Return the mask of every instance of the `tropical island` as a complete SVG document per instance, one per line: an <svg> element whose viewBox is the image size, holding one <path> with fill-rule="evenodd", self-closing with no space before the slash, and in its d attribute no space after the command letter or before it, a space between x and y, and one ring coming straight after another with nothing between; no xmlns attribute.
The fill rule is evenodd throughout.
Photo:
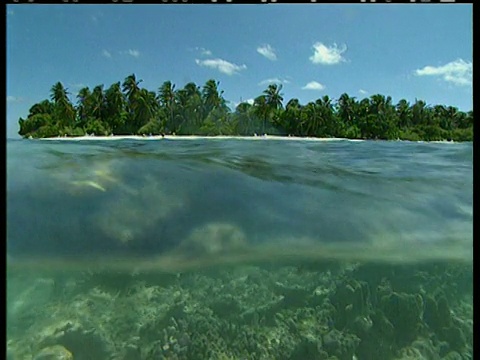
<svg viewBox="0 0 480 360"><path fill-rule="evenodd" d="M148 135L253 136L257 134L304 137L428 141L473 141L473 111L464 112L453 106L438 105L430 106L420 99L411 104L404 99L393 105L391 97L378 94L359 100L344 93L335 101L326 95L303 106L295 97L284 104L281 84L271 84L252 102L241 102L232 110L219 87L219 82L210 78L201 88L191 81L178 91L170 81L165 81L156 92L140 87L141 80L137 80L134 73L124 79L123 83L117 82L105 90L103 85L96 85L93 90L86 86L78 91L76 105L71 102L68 91L60 81L51 87L50 98L33 105L26 119L19 118L20 135L26 138L70 137L90 135L102 136L119 135Z"/></svg>

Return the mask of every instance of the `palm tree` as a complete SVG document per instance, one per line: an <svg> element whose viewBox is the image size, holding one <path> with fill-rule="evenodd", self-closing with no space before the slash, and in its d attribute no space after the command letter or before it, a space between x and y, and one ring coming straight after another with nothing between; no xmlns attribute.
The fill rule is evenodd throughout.
<svg viewBox="0 0 480 360"><path fill-rule="evenodd" d="M51 91L51 98L55 104L68 101L68 96L67 98L68 93L61 82L57 82L56 84L52 86Z"/></svg>
<svg viewBox="0 0 480 360"><path fill-rule="evenodd" d="M262 126L262 133L265 134L266 122L269 113L269 109L265 95L261 95L254 99L253 108L254 106L254 112L257 117L262 120L263 125Z"/></svg>
<svg viewBox="0 0 480 360"><path fill-rule="evenodd" d="M158 95L160 102L161 106L168 107L172 107L175 101L175 85L173 84L169 81L165 81L162 85L158 90Z"/></svg>
<svg viewBox="0 0 480 360"><path fill-rule="evenodd" d="M358 104L355 97L350 97L347 93L343 93L339 98L336 105L336 112L337 118L339 122L339 127L344 128L339 131L339 136L348 138L352 137L354 138L358 137L358 114L357 112L358 108Z"/></svg>
<svg viewBox="0 0 480 360"><path fill-rule="evenodd" d="M130 74L132 75L127 76L124 81L122 85L122 88L126 95L130 103L133 99L140 89L138 85L144 80L138 80L137 82L135 74Z"/></svg>
<svg viewBox="0 0 480 360"><path fill-rule="evenodd" d="M76 114L75 110L73 106L68 98L68 91L63 86L62 82L57 82L51 89L51 99L53 100L54 106L55 119L57 123L64 127L73 125L75 121Z"/></svg>
<svg viewBox="0 0 480 360"><path fill-rule="evenodd" d="M317 130L319 133L315 136L337 136L339 132L339 125L336 119L334 111L334 106L332 100L326 95L321 98L316 100L315 102L316 116L320 117L317 121Z"/></svg>
<svg viewBox="0 0 480 360"><path fill-rule="evenodd" d="M105 108L106 118L105 120L109 128L114 135L124 126L126 114L126 104L124 95L121 90L121 86L120 82L116 82L109 87L105 92Z"/></svg>
<svg viewBox="0 0 480 360"><path fill-rule="evenodd" d="M41 102L33 105L29 110L29 117L38 114L53 114L54 110L54 105L51 101L47 100L44 100Z"/></svg>
<svg viewBox="0 0 480 360"><path fill-rule="evenodd" d="M282 88L282 84L270 84L266 90L263 93L264 100L259 99L260 103L264 101L265 110L261 110L263 117L263 135L266 131L266 123L271 113L283 108L282 102L283 100L282 94L280 92Z"/></svg>
<svg viewBox="0 0 480 360"><path fill-rule="evenodd" d="M473 117L473 110L471 110L467 112L461 112L459 111L457 115L455 117L454 123L455 127L462 129L473 128L474 124L472 123L474 122Z"/></svg>
<svg viewBox="0 0 480 360"><path fill-rule="evenodd" d="M282 84L271 84L250 104L245 102L238 105L233 114L227 106L218 82L210 78L201 88L191 81L178 91L170 81L166 81L158 90L158 95L139 86L140 81L132 73L121 82L114 83L105 92L102 84L91 89L84 87L78 93L76 106L72 105L68 92L60 82L53 84L50 93L50 98L32 106L26 119L19 118L20 135L39 137L67 134L76 135L80 133L74 126L79 126L90 133L102 134L113 133L158 133L168 124L170 131L187 134L247 134L274 131L281 134L320 136L338 136L389 139L401 138L434 140L446 138L462 141L471 141L473 134L473 111L463 112L452 106L439 105L431 106L418 99L411 105L403 99L393 106L391 97L377 94L359 101L345 93L340 96L334 106L330 97L325 96L302 106L297 99L290 99L283 110Z"/></svg>
<svg viewBox="0 0 480 360"><path fill-rule="evenodd" d="M204 116L203 111L203 104L202 95L199 87L193 82L189 82L184 86L185 94L188 99L185 105L184 114L184 118L183 131L190 133L197 133L202 124Z"/></svg>
<svg viewBox="0 0 480 360"><path fill-rule="evenodd" d="M133 109L134 113L134 125L136 130L140 129L143 126L149 122L155 119L156 113L158 111L159 105L157 101L155 92L149 91L145 89L140 89L136 95Z"/></svg>
<svg viewBox="0 0 480 360"><path fill-rule="evenodd" d="M160 106L164 107L169 117L169 127L174 128L174 119L175 97L176 97L175 90L175 85L169 81L165 81L162 85L158 90L158 97L160 102Z"/></svg>
<svg viewBox="0 0 480 360"><path fill-rule="evenodd" d="M452 130L453 125L454 126L458 126L459 120L460 116L461 117L460 113L461 114L458 110L458 108L452 106L448 106L447 108L446 106L446 111L444 120L442 123L442 127L447 130Z"/></svg>
<svg viewBox="0 0 480 360"><path fill-rule="evenodd" d="M282 113L281 120L282 127L283 127L287 134L298 135L302 135L303 133L302 123L300 122L301 116L302 107L300 104L298 99L294 98L289 100L285 107L285 111Z"/></svg>
<svg viewBox="0 0 480 360"><path fill-rule="evenodd" d="M208 116L208 113L214 109L214 108L223 106L225 103L222 97L223 91L219 92L218 87L219 83L212 79L209 79L205 84L202 90L202 98L204 105L205 112L205 116Z"/></svg>
<svg viewBox="0 0 480 360"><path fill-rule="evenodd" d="M266 102L269 107L274 110L281 109L283 108L282 102L283 100L283 94L279 93L282 89L282 84L270 84L266 90L262 93L266 96Z"/></svg>
<svg viewBox="0 0 480 360"><path fill-rule="evenodd" d="M188 82L184 87L189 97L191 97L196 95L201 96L200 88L193 82Z"/></svg>
<svg viewBox="0 0 480 360"><path fill-rule="evenodd" d="M233 115L232 114L234 121L236 130L238 134L243 135L252 135L253 131L252 130L252 121L251 116L252 108L252 104L246 102L242 102L238 104Z"/></svg>
<svg viewBox="0 0 480 360"><path fill-rule="evenodd" d="M301 115L301 127L304 131L303 135L310 136L314 136L321 137L325 136L324 131L322 124L322 120L320 116L320 110L321 105L315 102L310 102L302 108Z"/></svg>
<svg viewBox="0 0 480 360"><path fill-rule="evenodd" d="M428 123L429 121L430 114L430 110L427 106L426 102L422 100L418 100L416 99L414 104L413 104L411 108L412 114L412 120L413 126L424 125Z"/></svg>
<svg viewBox="0 0 480 360"><path fill-rule="evenodd" d="M370 113L370 109L371 107L369 98L364 98L359 102L356 110L358 119L358 127L362 138L370 138L370 133L369 124L371 120Z"/></svg>
<svg viewBox="0 0 480 360"><path fill-rule="evenodd" d="M189 98L188 97L188 91L183 88L175 92L175 104L177 111L175 115L175 120L173 125L171 131L175 133L180 133L181 130L184 124L187 120L187 106Z"/></svg>
<svg viewBox="0 0 480 360"><path fill-rule="evenodd" d="M395 138L398 137L397 128L398 117L395 108L392 104L392 99L390 96L386 96L379 94L375 94L370 97L369 113L371 116L369 119L369 125L370 137L385 139Z"/></svg>
<svg viewBox="0 0 480 360"><path fill-rule="evenodd" d="M127 100L127 113L126 126L125 130L129 133L133 133L139 129L134 126L138 122L136 118L135 109L138 105L137 103L138 99L138 95L140 91L139 83L143 80L137 80L135 74L131 74L125 78L122 85L122 89L126 96Z"/></svg>
<svg viewBox="0 0 480 360"><path fill-rule="evenodd" d="M90 104L90 113L89 115L97 119L102 120L104 114L105 106L105 101L103 89L103 85L97 85L93 90L91 95L90 98L91 99Z"/></svg>
<svg viewBox="0 0 480 360"><path fill-rule="evenodd" d="M411 125L412 119L411 107L407 100L403 99L402 99L397 103L396 107L396 110L398 122L398 126L401 128L409 127Z"/></svg>
<svg viewBox="0 0 480 360"><path fill-rule="evenodd" d="M459 116L462 114L463 114L462 118L464 119L460 120L455 125L460 128L465 129L469 127L473 127L473 110L470 110L465 113L460 111Z"/></svg>
<svg viewBox="0 0 480 360"><path fill-rule="evenodd" d="M355 106L356 104L355 97L350 97L347 93L343 93L339 98L337 104L338 111L338 115L340 119L344 123L349 126L353 125L355 113Z"/></svg>
<svg viewBox="0 0 480 360"><path fill-rule="evenodd" d="M91 93L89 87L82 87L84 88L80 89L77 95L77 117L78 125L83 128L86 123L89 114L88 103L90 99Z"/></svg>

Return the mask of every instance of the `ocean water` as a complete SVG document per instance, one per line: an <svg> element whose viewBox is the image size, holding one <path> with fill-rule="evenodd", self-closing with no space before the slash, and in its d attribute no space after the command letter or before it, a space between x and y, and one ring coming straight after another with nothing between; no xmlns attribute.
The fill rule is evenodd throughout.
<svg viewBox="0 0 480 360"><path fill-rule="evenodd" d="M10 359L455 359L473 359L472 317L473 169L472 143L442 143L256 138L252 139L172 138L150 141L143 139L99 140L7 140L7 346Z"/></svg>

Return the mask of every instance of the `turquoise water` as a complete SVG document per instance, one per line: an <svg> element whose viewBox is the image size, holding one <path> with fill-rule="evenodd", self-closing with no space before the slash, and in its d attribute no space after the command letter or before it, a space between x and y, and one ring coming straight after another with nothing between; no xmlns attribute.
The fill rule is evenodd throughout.
<svg viewBox="0 0 480 360"><path fill-rule="evenodd" d="M472 144L332 140L322 141L258 139L175 139L157 140L73 141L55 140L7 140L7 343L12 359L44 358L46 351L64 351L74 359L415 359L469 358L471 354L471 277L473 222Z"/></svg>
<svg viewBox="0 0 480 360"><path fill-rule="evenodd" d="M472 145L443 143L320 141L315 142L270 140L266 141L195 139L187 140L135 141L130 140L69 142L61 141L12 141L8 142L7 183L8 254L12 259L30 257L75 261L95 258L134 257L145 260L171 253L193 261L218 252L225 258L270 257L271 252L286 256L322 256L359 257L405 261L441 258L470 259L472 239ZM193 237L217 231L217 226L228 234L216 244L193 244Z"/></svg>

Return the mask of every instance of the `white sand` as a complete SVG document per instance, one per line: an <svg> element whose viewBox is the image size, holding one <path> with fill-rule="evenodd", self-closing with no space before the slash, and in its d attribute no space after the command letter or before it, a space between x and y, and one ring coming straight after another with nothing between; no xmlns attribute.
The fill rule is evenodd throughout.
<svg viewBox="0 0 480 360"><path fill-rule="evenodd" d="M72 141L95 140L95 141L102 140L122 140L126 139L133 140L161 140L165 139L172 140L187 140L210 139L227 139L250 140L273 140L318 141L336 141L340 140L355 141L365 141L360 139L332 138L299 137L289 136L277 136L273 135L253 136L205 136L187 135L183 136L171 135L160 136L162 135L150 136L127 135L123 136L92 136L70 137L62 137L42 138L39 140L53 140Z"/></svg>

